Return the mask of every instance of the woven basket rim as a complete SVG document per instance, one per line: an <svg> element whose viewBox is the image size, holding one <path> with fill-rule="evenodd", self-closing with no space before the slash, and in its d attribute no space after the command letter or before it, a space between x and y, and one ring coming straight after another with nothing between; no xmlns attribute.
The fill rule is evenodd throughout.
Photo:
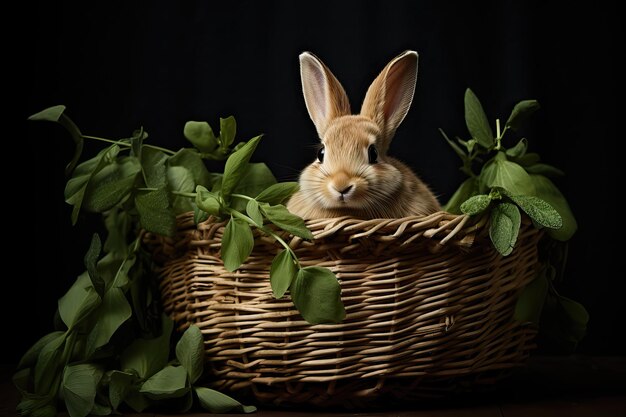
<svg viewBox="0 0 626 417"><path fill-rule="evenodd" d="M409 216L401 218L389 218L363 219L347 216L332 218L309 219L305 221L306 226L310 229L314 237L313 241L332 239L334 235L348 235L350 241L366 238L374 238L385 241L400 240L403 244L407 244L419 238L426 238L438 245L444 245L448 244L464 247L471 247L477 237L488 223L488 216L483 215L471 216L464 214L452 214L444 211L440 211L424 216ZM206 229L225 226L228 220L222 220L212 216L197 225L194 221L193 211L178 215L177 220L177 232L185 233L191 230L201 231ZM303 239L291 235L292 240L298 241Z"/></svg>

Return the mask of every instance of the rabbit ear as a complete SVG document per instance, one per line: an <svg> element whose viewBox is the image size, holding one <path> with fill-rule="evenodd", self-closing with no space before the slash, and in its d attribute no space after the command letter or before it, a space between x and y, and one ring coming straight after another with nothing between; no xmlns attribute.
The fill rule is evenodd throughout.
<svg viewBox="0 0 626 417"><path fill-rule="evenodd" d="M418 53L409 50L402 53L391 61L387 65L373 82L367 92L361 110L361 115L368 117L378 124L382 132L382 144L385 152L397 128L403 120L409 110L413 97L416 83L418 62Z"/></svg>
<svg viewBox="0 0 626 417"><path fill-rule="evenodd" d="M342 86L329 69L314 55L308 52L304 52L299 56L303 94L308 112L312 120L316 127L319 137L322 138L330 121L337 117L350 114L350 105L346 94Z"/></svg>

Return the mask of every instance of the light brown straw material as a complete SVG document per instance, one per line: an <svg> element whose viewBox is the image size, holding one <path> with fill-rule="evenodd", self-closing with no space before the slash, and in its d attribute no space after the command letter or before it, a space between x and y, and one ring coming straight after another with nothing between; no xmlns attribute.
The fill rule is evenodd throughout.
<svg viewBox="0 0 626 417"><path fill-rule="evenodd" d="M173 239L164 239L148 234L144 237L159 264L164 308L181 329L195 323L204 334L208 367L214 378L213 387L240 396L251 392L259 402L302 404L338 404L357 406L375 398L419 398L472 389L481 384L492 384L509 370L524 363L533 347L535 331L531 326L513 321L512 314L519 291L533 279L538 269L537 246L541 233L524 218L515 249L509 257L502 257L493 248L489 239L487 217L477 219L440 212L426 217L366 220L339 218L307 222L316 239L311 242L292 237L288 240L303 266L317 265L330 268L339 277L347 318L340 324L310 325L303 320L288 297L274 300L269 281L270 265L280 246L262 234L255 234L256 243L253 253L236 272L227 272L219 256L224 224L211 219L196 226L190 213L178 218L178 235Z"/></svg>

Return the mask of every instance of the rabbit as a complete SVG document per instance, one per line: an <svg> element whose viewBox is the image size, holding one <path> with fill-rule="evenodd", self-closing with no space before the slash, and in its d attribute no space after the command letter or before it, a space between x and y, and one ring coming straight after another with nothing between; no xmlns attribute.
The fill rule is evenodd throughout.
<svg viewBox="0 0 626 417"><path fill-rule="evenodd" d="M428 215L441 210L440 204L427 185L423 182L403 163L387 155L388 148L396 130L409 110L414 95L417 73L418 53L408 50L391 60L369 87L359 115L352 115L349 102L343 87L322 61L310 52L304 52L299 56L304 102L322 143L316 160L302 171L299 180L300 189L288 201L287 208L293 213L305 219L311 219L349 216L362 219L407 217Z"/></svg>

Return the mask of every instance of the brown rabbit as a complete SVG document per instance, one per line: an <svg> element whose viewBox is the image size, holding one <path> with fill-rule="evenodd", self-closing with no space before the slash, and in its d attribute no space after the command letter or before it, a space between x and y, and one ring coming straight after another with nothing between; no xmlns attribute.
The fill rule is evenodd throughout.
<svg viewBox="0 0 626 417"><path fill-rule="evenodd" d="M359 115L351 115L350 105L344 89L328 68L313 54L305 52L300 55L301 76L305 103L321 141L318 159L302 171L299 182L300 190L292 196L287 206L290 211L306 219L338 217L347 215L359 218L396 218L415 215L427 215L440 210L440 205L431 191L406 165L386 154L396 130L408 111L414 95L417 73L418 54L414 51L406 51L391 61L369 87Z"/></svg>

